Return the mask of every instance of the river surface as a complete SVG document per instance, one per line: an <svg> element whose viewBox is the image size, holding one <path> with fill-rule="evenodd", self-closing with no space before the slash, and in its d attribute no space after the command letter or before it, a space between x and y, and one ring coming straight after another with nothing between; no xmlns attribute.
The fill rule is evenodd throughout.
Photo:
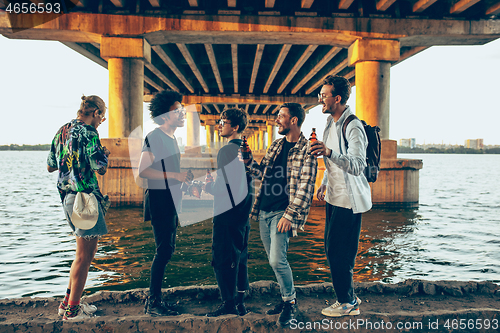
<svg viewBox="0 0 500 333"><path fill-rule="evenodd" d="M355 270L355 281L378 281L395 283L410 278L429 280L488 280L500 284L500 155L400 154L400 158L416 158L424 160L424 167L420 172L420 207L412 209L385 210L374 209L363 215L361 238ZM27 296L54 296L64 294L67 285L70 266L74 257L75 241L65 220L55 184L57 175L46 172L46 152L19 152L1 151L0 159L0 299ZM101 239L96 257L91 268L86 288L87 293L99 290L123 290L148 287L150 266L154 253L154 241L150 224L142 221L142 209L111 209L106 217L109 233ZM178 229L176 251L171 262L167 267L164 287L195 284L203 285L216 283L211 265L211 221L206 221ZM296 284L331 281L323 247L324 207L313 207L306 225L306 231L291 239L288 257L292 267ZM253 222L251 232L249 270L250 281L275 279L260 241L257 224Z"/></svg>

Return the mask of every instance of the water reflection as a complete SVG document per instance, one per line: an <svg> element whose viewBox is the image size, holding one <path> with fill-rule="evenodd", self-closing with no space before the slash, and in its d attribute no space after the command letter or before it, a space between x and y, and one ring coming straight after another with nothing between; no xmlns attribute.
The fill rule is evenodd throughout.
<svg viewBox="0 0 500 333"><path fill-rule="evenodd" d="M149 286L150 265L154 255L154 239L150 224L142 221L142 210L137 208L130 209L111 209L107 216L109 234L103 237L92 270L102 272L88 281L93 287L89 288L88 293L103 289L124 290L135 288L145 288ZM407 234L412 232L418 220L416 210L389 211L385 210L373 210L363 216L362 229L355 274L355 281L380 281L393 282L404 261L401 257L408 254L401 251L401 247L409 246L414 249L415 244L405 244L404 239ZM199 285L216 284L211 264L211 242L212 226L211 219L197 224L178 229L176 250L171 262L167 266L165 277L165 287L195 284ZM291 239L288 258L297 284L303 284L330 281L330 273L324 250L324 206L315 206L311 210L306 226L306 231ZM258 224L253 222L249 244L250 249L249 274L250 281L265 280L275 280L274 274L268 263L259 235Z"/></svg>

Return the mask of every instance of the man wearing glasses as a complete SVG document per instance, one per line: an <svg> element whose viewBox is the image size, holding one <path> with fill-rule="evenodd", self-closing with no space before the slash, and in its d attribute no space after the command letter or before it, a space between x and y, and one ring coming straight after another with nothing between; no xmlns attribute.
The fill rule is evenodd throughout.
<svg viewBox="0 0 500 333"><path fill-rule="evenodd" d="M305 112L301 105L296 103L285 103L281 107L276 120L278 127L278 133L285 136L273 142L268 149L265 156L260 164L252 159L245 161L251 174L263 181L257 193L250 217L259 221L260 235L270 263L280 287L282 301L266 314L280 314L278 321L282 327L288 327L292 320L296 317L297 303L291 268L287 260L287 253L290 236L297 236L297 230L303 230L309 211L313 195L316 176L317 161L316 157L308 153L309 142L302 133L300 128L305 118Z"/></svg>
<svg viewBox="0 0 500 333"><path fill-rule="evenodd" d="M253 197L250 188L251 177L247 176L245 168L238 155L242 142L241 135L248 123L248 114L243 110L236 108L232 108L222 111L219 123L219 132L220 136L228 139L229 143L220 149L217 156L217 176L214 182L206 183L204 190L214 196L214 207L212 253L212 264L221 295L222 303L216 310L207 314L208 318L228 314L237 314L241 316L245 315L247 311L243 302L245 291L249 289L247 261L248 257L248 241L250 229L249 216Z"/></svg>
<svg viewBox="0 0 500 333"><path fill-rule="evenodd" d="M178 223L177 210L180 206L182 197L181 188L182 183L191 180L187 172L181 172L180 165L180 153L174 132L180 127L184 126L185 109L181 104L183 96L177 92L170 90L164 90L153 97L149 108L151 117L158 127L146 136L142 150L139 166L139 177L147 179L147 188L144 199L144 217L145 221L151 220L156 246L156 251L151 268L151 277L149 294L145 306L145 312L153 316L159 316L178 315L174 304L169 304L162 301L161 288L166 266L170 260L175 249L175 240Z"/></svg>
<svg viewBox="0 0 500 333"><path fill-rule="evenodd" d="M351 92L351 87L348 80L339 76L328 76L324 81L320 94L318 95L319 101L323 106L322 112L329 114L323 138L324 142L316 141L311 147L311 153L317 156L323 156L326 168L322 184L318 189L317 196L319 200L326 200L325 249L331 272L333 285L337 298L337 302L321 311L324 316L338 317L349 315L359 315L359 305L362 301L354 294L353 279L353 272L358 246L361 227L361 215L372 208L371 191L363 172L366 166L366 149L368 142L363 126L360 120L356 118L347 125L344 139L343 126L345 119L353 113L346 104Z"/></svg>

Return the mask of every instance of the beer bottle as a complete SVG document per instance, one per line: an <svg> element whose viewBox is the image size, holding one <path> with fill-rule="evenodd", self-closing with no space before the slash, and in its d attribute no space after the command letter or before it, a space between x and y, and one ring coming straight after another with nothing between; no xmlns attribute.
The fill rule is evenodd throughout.
<svg viewBox="0 0 500 333"><path fill-rule="evenodd" d="M250 159L251 157L251 151L249 146L247 142L246 136L243 136L243 140L241 146L242 157L245 161L245 159Z"/></svg>
<svg viewBox="0 0 500 333"><path fill-rule="evenodd" d="M311 141L311 143L317 141L316 130L316 128L312 128L312 132L310 136L309 141Z"/></svg>
<svg viewBox="0 0 500 333"><path fill-rule="evenodd" d="M205 183L209 183L214 181L214 179L210 172L210 169L207 169L207 175L206 173Z"/></svg>

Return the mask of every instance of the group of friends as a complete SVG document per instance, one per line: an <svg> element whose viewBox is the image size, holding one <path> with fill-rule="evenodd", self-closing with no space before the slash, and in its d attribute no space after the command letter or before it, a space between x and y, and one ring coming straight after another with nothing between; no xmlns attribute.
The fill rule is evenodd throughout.
<svg viewBox="0 0 500 333"><path fill-rule="evenodd" d="M267 314L272 315L279 314L278 324L286 328L297 316L298 304L291 268L287 258L290 237L296 237L304 228L314 194L318 159L322 155L326 168L322 182L316 192L317 198L326 201L324 244L337 301L321 311L323 315L331 317L358 315L361 301L354 292L353 273L360 235L362 214L371 208L371 191L365 176L367 138L362 124L357 118L349 123L345 131L342 130L344 120L352 113L347 103L351 90L349 80L339 76L327 76L317 99L322 105L322 112L329 115L322 140L309 141L300 130L306 115L300 104L288 103L281 105L276 121L278 133L284 137L273 141L259 164L251 155L241 154L242 134L248 124L248 114L240 108L227 108L220 114L219 135L227 140L227 144L218 151L215 181L209 180L203 186L204 191L214 196L214 207L212 249L212 263L222 302L218 308L205 315L213 317L229 314L244 316L248 311L244 303L245 293L249 290L248 271L248 243L251 219L259 222L260 236L270 264L280 287L281 299ZM57 312L66 320L87 318L97 311L96 306L81 301L89 268L96 252L99 237L107 233L104 217L108 204L99 189L95 172L101 175L106 173L110 152L100 144L97 128L105 119L106 105L99 96L83 96L77 118L66 124L55 135L47 161L49 172L59 171L57 184L66 218L76 237L76 257L71 266L68 288ZM146 136L139 161L139 176L147 181L144 202L144 219L151 222L155 240L156 250L151 269L149 295L145 303L145 313L154 316L171 316L179 314L177 304L164 302L161 291L165 269L175 250L176 231L179 224L178 213L182 198L182 185L193 180L192 172L181 171L180 154L174 132L184 125L186 111L182 104L182 95L176 91L165 90L155 95L149 107L151 117L158 127ZM94 193L99 202L99 217L94 227L86 231L75 227L71 219L75 197L78 192Z"/></svg>

